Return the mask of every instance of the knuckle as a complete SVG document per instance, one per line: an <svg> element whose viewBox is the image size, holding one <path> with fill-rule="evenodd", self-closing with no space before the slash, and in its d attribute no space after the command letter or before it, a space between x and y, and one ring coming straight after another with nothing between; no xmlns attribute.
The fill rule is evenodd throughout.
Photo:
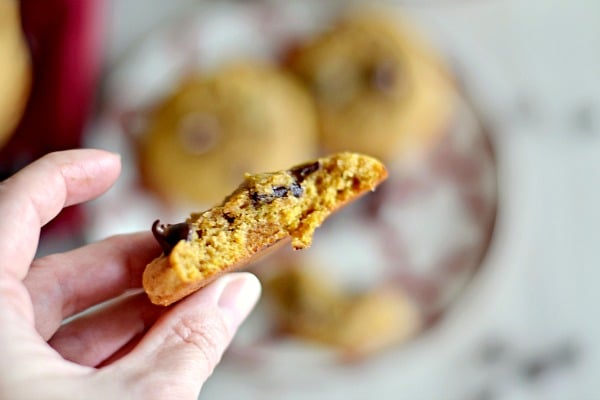
<svg viewBox="0 0 600 400"><path fill-rule="evenodd" d="M172 328L172 339L175 343L186 347L195 353L194 357L200 357L211 370L219 360L226 344L229 342L229 333L224 321L216 312L208 314L182 317Z"/></svg>

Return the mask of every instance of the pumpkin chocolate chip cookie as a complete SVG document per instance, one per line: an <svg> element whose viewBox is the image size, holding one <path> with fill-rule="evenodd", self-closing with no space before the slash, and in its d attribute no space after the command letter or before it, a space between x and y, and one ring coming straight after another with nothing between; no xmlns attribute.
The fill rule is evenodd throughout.
<svg viewBox="0 0 600 400"><path fill-rule="evenodd" d="M327 152L356 151L365 152L384 160L391 160L422 152L443 135L452 117L455 101L455 90L442 63L437 56L400 18L393 18L378 12L369 11L364 13L352 13L343 18L330 29L314 37L290 53L287 62L291 70L295 72L312 92L316 103L320 128L320 141Z"/></svg>
<svg viewBox="0 0 600 400"><path fill-rule="evenodd" d="M315 156L317 149L317 122L313 103L308 94L292 75L272 65L249 61L239 62L224 65L213 71L207 71L188 77L149 114L147 128L139 135L138 150L141 175L145 186L165 201L179 205L199 204L210 206L235 189L240 175L245 172L257 172L282 169L289 165Z"/></svg>
<svg viewBox="0 0 600 400"><path fill-rule="evenodd" d="M410 339L422 326L420 312L408 295L398 288L378 287L359 292L345 290L324 273L327 269L322 266L294 265L273 272L270 277L263 277L265 284L265 297L271 306L278 324L283 331L304 339L330 346L340 351L343 356L350 359L364 357Z"/></svg>
<svg viewBox="0 0 600 400"><path fill-rule="evenodd" d="M290 239L293 249L302 249L310 246L314 230L334 211L363 194L372 190L387 177L387 170L381 162L371 157L355 153L339 153L277 172L251 175L247 174L242 184L219 205L202 213L193 213L184 223L165 225L155 221L152 231L165 252L147 266L143 276L143 286L151 301L156 304L168 305L201 288L223 273L243 266L268 248L285 239Z"/></svg>

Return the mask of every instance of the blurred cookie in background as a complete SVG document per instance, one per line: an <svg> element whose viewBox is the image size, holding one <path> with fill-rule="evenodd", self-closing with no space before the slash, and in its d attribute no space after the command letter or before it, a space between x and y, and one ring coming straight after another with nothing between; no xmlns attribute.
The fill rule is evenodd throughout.
<svg viewBox="0 0 600 400"><path fill-rule="evenodd" d="M322 144L326 151L360 151L387 160L421 151L429 146L446 131L453 109L455 94L453 85L443 64L433 51L405 24L400 16L384 16L381 12L350 13L334 24L332 28L316 35L290 53L288 61L290 68L300 76L314 95L318 110Z"/></svg>
<svg viewBox="0 0 600 400"><path fill-rule="evenodd" d="M315 157L317 128L314 107L307 93L291 76L273 66L253 61L231 63L205 75L199 73L184 80L178 88L150 113L147 128L139 137L139 157L141 173L145 184L167 202L186 202L212 205L236 187L244 173L277 170L296 162Z"/></svg>
<svg viewBox="0 0 600 400"><path fill-rule="evenodd" d="M267 277L263 277L266 302L272 309L276 322L283 331L302 339L326 345L338 350L344 358L351 359L364 358L389 347L408 340L418 333L422 325L421 314L416 305L407 295L397 288L376 287L356 293L350 293L324 272L325 268L318 269L314 266L302 265L283 268Z"/></svg>
<svg viewBox="0 0 600 400"><path fill-rule="evenodd" d="M102 64L105 8L106 2L98 0L80 1L74 0L30 1L2 0L0 4L0 180L5 179L43 155L51 152L81 147L84 133L90 121L97 92L98 75ZM87 215L79 204L62 210L59 216L43 227L41 245L37 253L56 252L68 248L75 243L80 245Z"/></svg>
<svg viewBox="0 0 600 400"><path fill-rule="evenodd" d="M24 110L30 90L31 76L30 55L21 26L20 9L19 11L20 2L12 0L0 1L0 89L0 135L0 149L4 146L14 131Z"/></svg>

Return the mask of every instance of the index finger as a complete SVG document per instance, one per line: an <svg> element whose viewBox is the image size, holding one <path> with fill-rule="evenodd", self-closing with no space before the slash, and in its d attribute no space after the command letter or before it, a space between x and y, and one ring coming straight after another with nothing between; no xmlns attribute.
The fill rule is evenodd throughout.
<svg viewBox="0 0 600 400"><path fill-rule="evenodd" d="M113 184L120 172L120 161L118 155L100 150L80 149L51 153L34 162L0 184L0 231L2 235L0 242L0 272L9 274L20 281L25 277L36 252L41 227L54 218L64 207L92 199L104 192Z"/></svg>

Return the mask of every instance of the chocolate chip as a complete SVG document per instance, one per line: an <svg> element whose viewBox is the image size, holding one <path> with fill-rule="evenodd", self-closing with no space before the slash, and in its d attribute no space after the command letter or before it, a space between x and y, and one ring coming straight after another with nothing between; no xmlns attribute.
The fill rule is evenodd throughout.
<svg viewBox="0 0 600 400"><path fill-rule="evenodd" d="M292 195L297 198L300 198L303 194L303 189L298 182L293 182L291 186L290 185Z"/></svg>
<svg viewBox="0 0 600 400"><path fill-rule="evenodd" d="M292 175L298 183L302 183L306 177L320 169L320 165L319 161L314 161L316 162L311 162L299 165L289 170L290 175Z"/></svg>
<svg viewBox="0 0 600 400"><path fill-rule="evenodd" d="M260 203L271 203L274 199L272 195L267 194L263 194L256 192L250 192L250 197L254 205L256 205Z"/></svg>
<svg viewBox="0 0 600 400"><path fill-rule="evenodd" d="M231 224L235 221L235 216L228 214L225 213L223 216L228 223Z"/></svg>
<svg viewBox="0 0 600 400"><path fill-rule="evenodd" d="M279 187L273 187L273 197L276 198L282 198L288 195L289 190L287 187L281 186L277 186Z"/></svg>
<svg viewBox="0 0 600 400"><path fill-rule="evenodd" d="M302 196L303 192L303 189L298 182L293 182L289 187L283 186L277 186L273 187L273 192L268 194L262 193L253 192L249 195L255 205L259 203L269 204L278 198L282 198L286 197L291 193L294 197L298 198Z"/></svg>
<svg viewBox="0 0 600 400"><path fill-rule="evenodd" d="M191 231L189 223L167 224L160 224L160 220L156 220L152 226L152 232L155 238L162 248L165 254L169 254L177 243L182 240L191 240Z"/></svg>

